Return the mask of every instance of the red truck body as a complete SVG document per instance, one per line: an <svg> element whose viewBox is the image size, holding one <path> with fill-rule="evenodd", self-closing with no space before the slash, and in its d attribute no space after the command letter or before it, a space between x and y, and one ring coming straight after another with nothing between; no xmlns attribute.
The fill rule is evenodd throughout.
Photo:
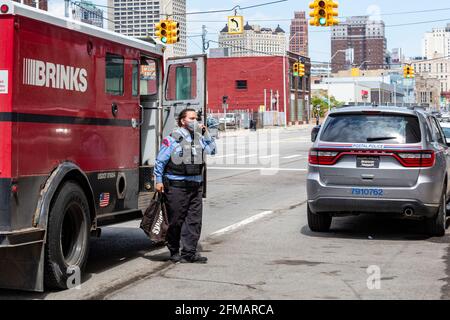
<svg viewBox="0 0 450 320"><path fill-rule="evenodd" d="M0 132L0 287L43 291L44 260L47 255L45 245L48 240L49 217L52 213L52 208L66 181L74 181L84 193L89 207L89 232L95 231L99 226L139 218L153 193L153 163L162 135L174 128L177 109L192 101L179 101L174 111L172 101L165 103L163 79L164 61L164 47L153 42L140 41L94 27L55 17L41 11L8 1L2 0L0 4L8 6L8 11L0 14ZM6 272L12 265L20 266L13 274ZM63 229L61 238L69 231Z"/></svg>

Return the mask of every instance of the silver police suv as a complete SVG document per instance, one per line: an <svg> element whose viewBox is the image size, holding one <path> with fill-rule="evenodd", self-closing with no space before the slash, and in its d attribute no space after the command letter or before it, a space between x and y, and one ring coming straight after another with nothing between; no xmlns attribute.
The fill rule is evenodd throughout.
<svg viewBox="0 0 450 320"><path fill-rule="evenodd" d="M443 236L446 230L447 206L449 188L448 177L450 165L449 149L443 132L436 118L419 108L381 107L343 107L329 114L324 124L313 129L312 136L313 146L309 153L309 167L307 181L307 193L308 203L307 207L308 223L311 230L317 232L328 232L334 217L365 213L376 214L397 214L406 218L423 220L429 234L436 236Z"/></svg>

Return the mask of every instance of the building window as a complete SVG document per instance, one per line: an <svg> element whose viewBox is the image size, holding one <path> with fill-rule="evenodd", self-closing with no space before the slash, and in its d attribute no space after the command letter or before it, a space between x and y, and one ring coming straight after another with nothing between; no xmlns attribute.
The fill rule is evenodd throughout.
<svg viewBox="0 0 450 320"><path fill-rule="evenodd" d="M244 90L248 89L247 82L247 80L236 80L236 89L240 90Z"/></svg>

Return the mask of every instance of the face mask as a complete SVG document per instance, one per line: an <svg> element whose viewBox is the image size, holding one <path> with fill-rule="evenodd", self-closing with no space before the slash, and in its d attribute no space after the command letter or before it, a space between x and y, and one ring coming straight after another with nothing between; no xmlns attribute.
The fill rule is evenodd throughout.
<svg viewBox="0 0 450 320"><path fill-rule="evenodd" d="M196 120L192 121L189 121L187 124L187 129L188 127L189 131L193 132L197 131L198 127L198 121Z"/></svg>

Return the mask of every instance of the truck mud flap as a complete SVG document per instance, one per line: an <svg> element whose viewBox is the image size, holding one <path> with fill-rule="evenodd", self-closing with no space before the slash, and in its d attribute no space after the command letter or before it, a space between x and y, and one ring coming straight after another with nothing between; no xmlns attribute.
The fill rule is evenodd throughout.
<svg viewBox="0 0 450 320"><path fill-rule="evenodd" d="M44 291L44 281L43 277L44 265L44 244L45 230L36 228L23 229L25 230L9 232L0 232L0 288L42 292Z"/></svg>
<svg viewBox="0 0 450 320"><path fill-rule="evenodd" d="M0 248L0 287L7 289L15 289L19 290L43 292L44 290L43 277L44 260L43 241L31 244Z"/></svg>

